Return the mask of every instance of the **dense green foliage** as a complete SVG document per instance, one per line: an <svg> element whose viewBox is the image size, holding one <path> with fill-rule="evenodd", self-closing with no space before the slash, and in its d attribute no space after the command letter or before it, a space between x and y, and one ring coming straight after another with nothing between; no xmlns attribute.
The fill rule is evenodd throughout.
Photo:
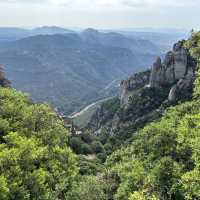
<svg viewBox="0 0 200 200"><path fill-rule="evenodd" d="M101 173L104 171L103 162L105 162L107 155L107 151L99 139L95 136L87 133L84 133L80 135L72 135L70 138L70 143L69 141L70 146L75 153L78 154L78 161L81 175L98 175L96 174Z"/></svg>
<svg viewBox="0 0 200 200"><path fill-rule="evenodd" d="M118 186L116 191L113 191L113 198L116 200L160 200L189 200L200 199L200 131L200 104L199 97L200 85L199 68L198 70L194 93L194 100L171 108L166 112L164 116L159 122L155 122L148 125L143 129L137 132L133 140L132 144L113 153L109 158L106 163L109 170L109 174L115 177L115 181ZM190 39L186 44L191 54L198 62L200 57L200 33L194 33Z"/></svg>
<svg viewBox="0 0 200 200"><path fill-rule="evenodd" d="M70 191L66 200L107 200L106 188L107 188L106 184L100 177L90 176L82 176L81 178L80 176L77 182L74 182L73 189Z"/></svg>
<svg viewBox="0 0 200 200"><path fill-rule="evenodd" d="M66 192L70 189L72 182L78 171L75 157L68 146L68 139L69 133L64 127L63 122L59 120L56 114L47 105L31 104L26 95L11 89L0 88L0 199L5 200L18 199L16 200L31 199L37 200L54 199L63 199Z"/></svg>
<svg viewBox="0 0 200 200"><path fill-rule="evenodd" d="M42 104L32 104L29 100L26 95L11 89L0 88L0 200L72 200L114 200L200 200L200 82L200 33L193 33L192 37L185 44L192 56L196 59L198 67L194 91L194 96L193 100L178 105L168 109L160 119L147 125L141 129L132 129L134 134L129 145L119 148L109 156L104 165L102 164L105 160L105 155L111 154L114 139L109 136L109 143L106 133L97 139L97 138L86 133L80 136L72 136L68 142L69 132L64 128L63 124L49 106ZM145 112L145 105L150 104L147 108L154 110L163 100L166 94L164 90L154 90L146 88L142 91L141 96L134 96L131 100L139 109L136 113ZM117 101L111 101L106 105L111 110L117 110ZM125 123L127 115L135 115L134 110L127 110L123 118ZM76 158L70 149L69 144L78 155L78 165L76 162ZM78 175L78 168L80 168L80 172Z"/></svg>
<svg viewBox="0 0 200 200"><path fill-rule="evenodd" d="M70 146L72 149L76 154L89 155L94 154L98 156L100 160L105 161L105 155L104 157L105 151L105 149L103 145L99 139L99 138L94 135L89 134L89 133L86 132L79 135L72 135L70 138L70 143L69 141Z"/></svg>

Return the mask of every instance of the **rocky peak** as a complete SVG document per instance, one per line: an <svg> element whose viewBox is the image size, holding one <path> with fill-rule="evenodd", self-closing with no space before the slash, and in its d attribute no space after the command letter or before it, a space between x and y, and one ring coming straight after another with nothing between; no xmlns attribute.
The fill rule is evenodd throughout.
<svg viewBox="0 0 200 200"><path fill-rule="evenodd" d="M122 81L121 86L120 101L122 106L128 105L129 98L133 93L137 92L137 88L140 88L146 86L153 88L171 87L168 100L170 101L174 101L177 99L177 95L182 89L186 89L191 88L194 80L195 74L195 69L196 63L191 57L188 51L184 46L184 41L180 41L173 46L173 50L168 52L165 56L163 62L159 56L153 64L150 71L139 73L132 76L126 81Z"/></svg>
<svg viewBox="0 0 200 200"><path fill-rule="evenodd" d="M160 58L156 59L158 60L153 64L152 68L150 82L150 87L159 87L168 84L172 84L185 77L189 68L193 66L188 66L188 60L190 56L187 50L187 49L184 48L183 41L180 41L174 45L173 49L174 50L167 53L162 63Z"/></svg>
<svg viewBox="0 0 200 200"><path fill-rule="evenodd" d="M184 41L180 41L173 46L173 51L168 52L165 57L162 64L160 58L153 64L151 72L150 83L150 87L161 87L164 85L168 85L172 84L168 99L170 101L174 101L177 99L177 95L181 90L185 90L191 88L194 80L195 74L195 66L196 66L195 62L191 57L188 51L184 46Z"/></svg>
<svg viewBox="0 0 200 200"><path fill-rule="evenodd" d="M120 86L121 90L119 98L112 102L105 102L103 106L94 115L90 124L94 132L100 134L104 131L108 132L111 135L117 133L118 137L129 137L129 134L133 133L139 128L143 127L147 123L153 121L161 117L165 109L171 105L175 105L179 101L185 101L192 98L193 82L195 78L195 72L196 62L192 58L188 50L184 46L184 41L181 41L173 46L173 50L167 53L162 61L159 57L153 64L151 70L149 70L132 75L129 79L122 81Z"/></svg>

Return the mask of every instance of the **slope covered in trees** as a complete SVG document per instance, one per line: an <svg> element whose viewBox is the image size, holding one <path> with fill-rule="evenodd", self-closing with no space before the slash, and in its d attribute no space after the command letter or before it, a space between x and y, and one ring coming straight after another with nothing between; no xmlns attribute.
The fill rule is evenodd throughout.
<svg viewBox="0 0 200 200"><path fill-rule="evenodd" d="M68 139L69 133L64 127L63 123L51 109L48 105L40 104L32 104L26 95L9 88L0 88L0 199L5 200L56 200L157 200L200 200L200 85L200 33L193 33L192 37L184 44L196 60L198 65L194 90L193 99L189 101L170 108L165 112L163 117L156 122L151 123L136 132L129 145L115 151L108 158L100 171L85 173L78 173L76 157L72 152L68 146ZM86 166L81 166L82 161L79 158L79 165L81 170Z"/></svg>
<svg viewBox="0 0 200 200"><path fill-rule="evenodd" d="M102 142L107 147L109 146L113 148L107 150L107 154L112 151L118 148L133 137L136 131L142 128L149 123L160 119L167 108L173 105L190 100L192 99L193 87L195 78L196 64L196 60L194 59L189 51L189 47L185 47L185 41L182 40L173 45L173 50L168 52L163 59L159 58L153 64L151 70L146 71L134 74L126 80L122 81L120 85L120 96L106 101L97 109L87 127L90 132L98 136Z"/></svg>
<svg viewBox="0 0 200 200"><path fill-rule="evenodd" d="M17 199L17 200L26 199L44 200L47 199L63 199L78 171L75 155L72 152L68 146L68 140L69 132L65 129L62 121L58 119L57 115L52 111L48 105L40 104L32 104L26 95L23 94L12 89L0 88L0 200Z"/></svg>
<svg viewBox="0 0 200 200"><path fill-rule="evenodd" d="M119 200L139 200L174 199L192 200L200 198L200 130L200 100L199 102L200 92L199 62L200 54L200 33L193 33L192 37L188 40L185 44L190 51L192 55L198 62L198 70L195 83L194 96L193 100L171 108L166 112L164 116L159 122L155 122L148 125L143 129L137 132L133 140L132 144L113 153L108 160L106 164L109 170L109 174L115 177L116 183L119 185L114 193L114 199Z"/></svg>
<svg viewBox="0 0 200 200"><path fill-rule="evenodd" d="M173 106L167 109L161 118L154 122L148 124L143 128L134 133L128 146L124 146L113 153L109 156L104 165L104 170L97 174L96 178L93 176L82 176L86 183L82 185L82 181L76 184L76 189L71 191L71 196L76 200L80 199L77 193L78 190L87 200L97 199L114 200L196 200L200 199L200 123L200 77L199 73L200 43L200 33L193 33L191 38L184 44L197 63L196 81L195 79L193 98L186 102L180 102L179 105ZM98 180L100 184L94 183Z"/></svg>

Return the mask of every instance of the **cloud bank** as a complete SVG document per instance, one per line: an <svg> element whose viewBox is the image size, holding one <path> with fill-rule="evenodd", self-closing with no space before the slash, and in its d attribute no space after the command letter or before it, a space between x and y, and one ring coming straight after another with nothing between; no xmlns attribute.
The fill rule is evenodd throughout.
<svg viewBox="0 0 200 200"><path fill-rule="evenodd" d="M169 27L186 28L184 27L193 28L200 27L199 20L200 22L200 16L199 12L200 8L200 0L0 0L0 6L1 10L0 15L0 26L24 26L53 25L78 27L99 27L103 28L124 27Z"/></svg>
<svg viewBox="0 0 200 200"><path fill-rule="evenodd" d="M49 4L51 4L63 6L63 5L70 6L85 6L85 7L89 5L96 6L125 6L129 7L148 6L187 6L194 5L200 3L200 0L0 0L0 4L1 2L14 3L18 3L18 4L22 3L41 4L43 3L51 5Z"/></svg>

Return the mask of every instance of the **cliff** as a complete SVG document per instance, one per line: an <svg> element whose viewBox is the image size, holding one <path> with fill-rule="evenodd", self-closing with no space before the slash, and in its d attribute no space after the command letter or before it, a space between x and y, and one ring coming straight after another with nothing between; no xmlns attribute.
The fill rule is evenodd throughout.
<svg viewBox="0 0 200 200"><path fill-rule="evenodd" d="M191 56L188 50L184 46L184 41L180 41L173 46L173 50L167 53L162 61L160 57L155 61L149 70L135 74L128 79L121 82L121 90L119 98L114 99L103 104L101 106L94 115L89 125L91 131L97 134L105 134L105 132L121 139L129 139L138 128L142 128L147 123L159 119L159 118L167 107L177 104L180 101L185 101L192 98L193 82L195 78L195 72L196 62Z"/></svg>
<svg viewBox="0 0 200 200"><path fill-rule="evenodd" d="M166 84L173 84L170 91L168 99L170 101L176 101L178 97L177 98L178 94L179 93L191 87L195 77L195 68L196 64L195 60L191 57L188 51L183 45L184 41L181 41L174 45L173 49L174 50L167 53L163 62L164 63L161 63L161 59L159 57L157 60L153 65L150 80L150 87L159 87Z"/></svg>
<svg viewBox="0 0 200 200"><path fill-rule="evenodd" d="M144 86L154 88L171 87L168 97L168 101L174 101L178 100L178 96L179 92L183 92L185 90L191 89L195 76L195 69L196 63L194 59L190 55L188 50L184 46L184 41L180 41L174 45L173 50L168 52L165 56L163 62L159 56L155 62L154 62L151 68L151 72L148 71L131 76L128 80L122 81L121 86L121 91L120 95L121 105L123 106L128 104L128 100L131 95L139 88L144 87Z"/></svg>

